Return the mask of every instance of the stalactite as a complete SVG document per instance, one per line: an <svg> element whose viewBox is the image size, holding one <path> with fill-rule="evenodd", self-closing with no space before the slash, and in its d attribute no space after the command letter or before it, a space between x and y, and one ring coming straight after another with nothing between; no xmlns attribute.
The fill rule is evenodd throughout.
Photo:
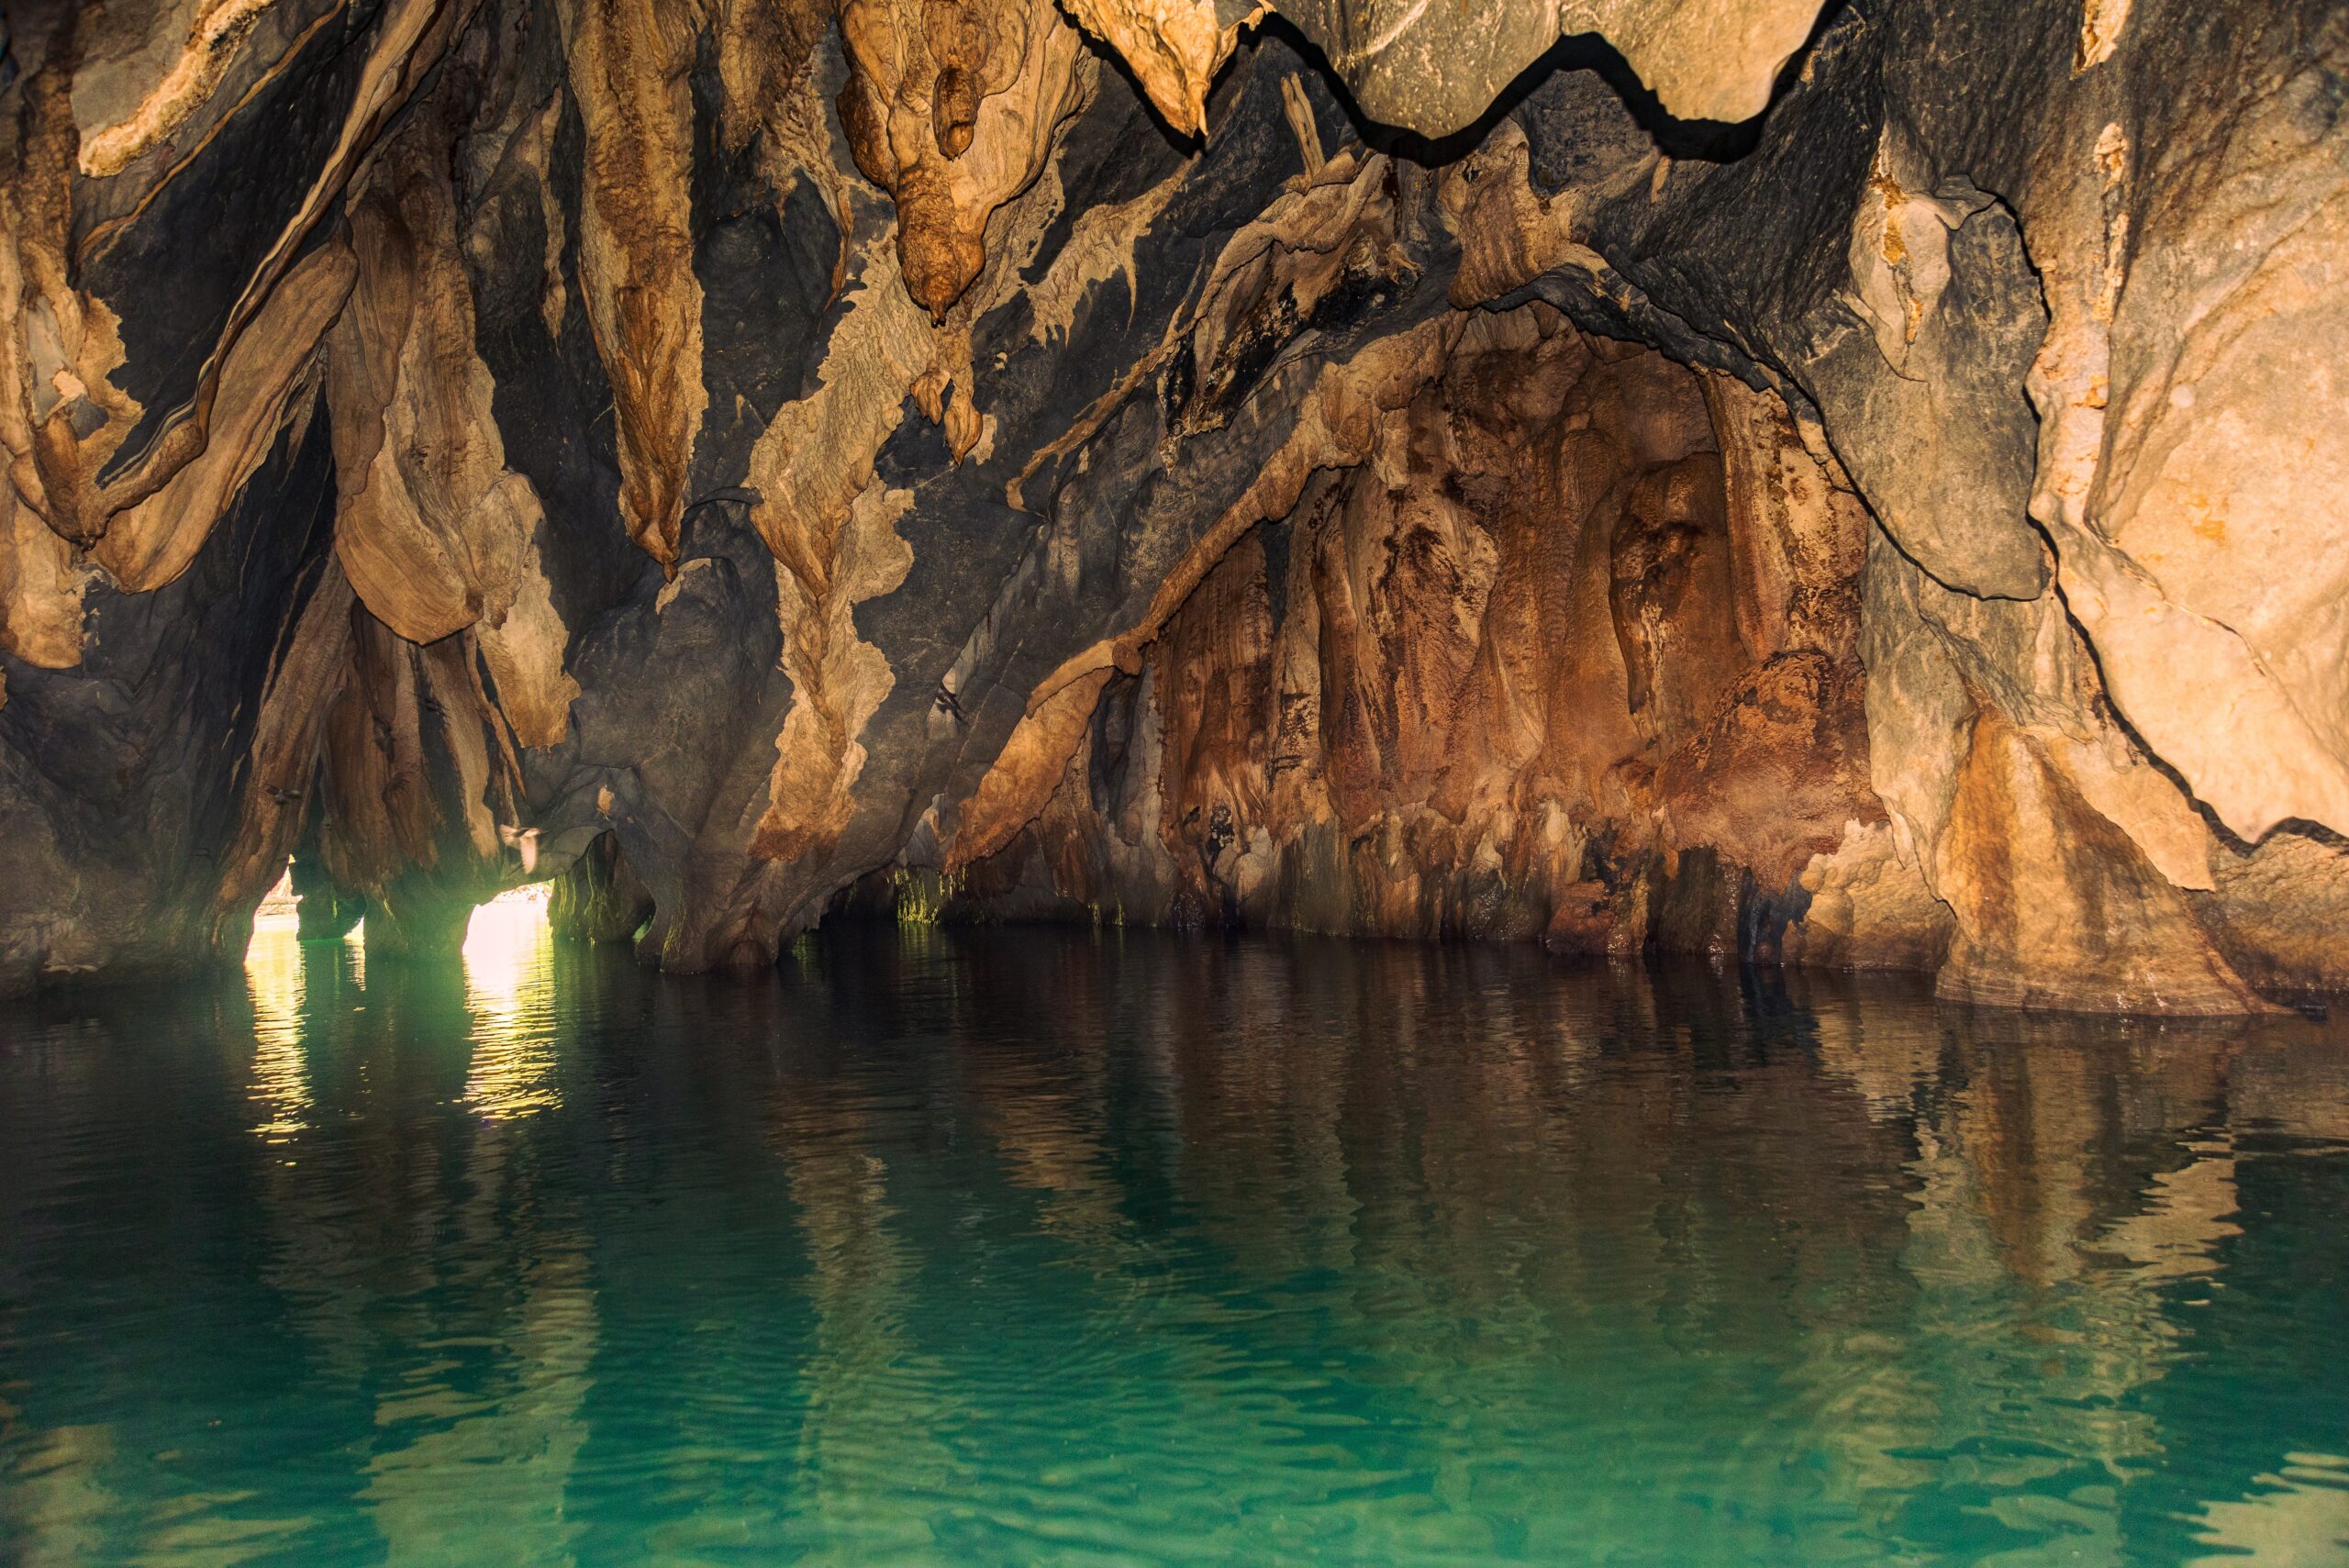
<svg viewBox="0 0 2349 1568"><path fill-rule="evenodd" d="M1684 948L1756 962L1918 967L1969 1002L2175 1013L2248 1012L2349 978L2321 936L2349 906L2349 633L2334 499L2349 464L2337 380L2349 178L2324 82L2349 68L2337 6L1907 0L1865 13L1792 0L1460 7L1215 0L125 0L12 13L0 71L0 987L214 962L289 851L387 949L446 947L470 904L519 879L579 877L576 921L677 970L766 963L829 906L917 888L925 917L1041 915L1543 940L1561 952Z"/></svg>

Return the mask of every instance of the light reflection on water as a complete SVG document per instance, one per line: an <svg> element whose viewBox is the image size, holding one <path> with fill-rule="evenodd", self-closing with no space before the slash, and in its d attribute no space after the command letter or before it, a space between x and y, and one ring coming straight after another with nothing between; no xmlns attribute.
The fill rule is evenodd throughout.
<svg viewBox="0 0 2349 1568"><path fill-rule="evenodd" d="M845 934L812 944L771 982L675 983L552 944L538 907L483 909L459 964L358 969L359 946L259 940L241 991L96 994L0 1015L0 1563L1612 1562L2349 1562L2349 1058L2342 1031L2297 1020L2193 1029L1950 1013L1898 984L1557 968L1527 951L1028 932Z"/></svg>
<svg viewBox="0 0 2349 1568"><path fill-rule="evenodd" d="M512 890L474 910L461 953L475 1041L465 1095L466 1103L485 1118L501 1119L528 1115L560 1104L553 1074L556 1063L556 1008L548 969L553 946L547 916L549 887L542 884Z"/></svg>
<svg viewBox="0 0 2349 1568"><path fill-rule="evenodd" d="M255 1048L250 1095L264 1119L252 1129L264 1140L281 1141L305 1131L310 1102L302 1023L305 982L301 951L294 936L291 917L265 916L273 927L283 922L283 930L257 925L253 947L248 958L247 976L253 1013Z"/></svg>
<svg viewBox="0 0 2349 1568"><path fill-rule="evenodd" d="M364 991L364 954L360 929L340 942L317 944L321 952L332 952L333 962L314 962L298 938L298 915L289 876L282 877L257 912L244 971L252 1010L255 1048L250 1095L263 1119L253 1130L267 1141L281 1142L306 1130L310 1100L306 1047L306 1007L308 985L318 979L340 993L346 982L353 995Z"/></svg>

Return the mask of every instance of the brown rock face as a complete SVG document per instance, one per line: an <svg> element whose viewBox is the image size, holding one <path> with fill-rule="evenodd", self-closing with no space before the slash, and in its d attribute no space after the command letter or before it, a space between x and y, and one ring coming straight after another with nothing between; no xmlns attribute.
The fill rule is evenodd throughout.
<svg viewBox="0 0 2349 1568"><path fill-rule="evenodd" d="M160 4L111 8L31 7L23 34L11 36L12 98L0 294L17 347L0 390L0 433L16 494L71 541L95 545L124 509L139 506L193 463L210 472L141 532L203 532L250 473L253 432L272 432L288 413L287 384L331 309L317 311L319 268L301 266L303 252L377 136L473 16L473 5L395 0L353 52L348 101L328 107L332 128L277 214L252 237L260 240L206 338L188 345L202 366L175 417L126 393L115 378L128 367L119 313L77 278L134 239L137 214L181 176L209 138L284 70L308 35L292 16L264 28L255 6L209 6L176 56L118 60L135 39L168 32ZM154 586L144 548L126 551L130 585ZM211 455L214 421L225 414L229 458ZM271 342L239 355L242 339L257 327ZM83 174L109 181L101 194L76 179ZM273 303L281 307L273 328L262 323ZM269 43L240 60L239 45ZM284 290L297 271L308 283Z"/></svg>
<svg viewBox="0 0 2349 1568"><path fill-rule="evenodd" d="M1213 0L1074 0L1065 7L1087 33L1104 41L1125 61L1170 126L1184 135L1198 135L1206 128L1207 97L1219 70L1230 55L1238 28L1222 25Z"/></svg>
<svg viewBox="0 0 2349 1568"><path fill-rule="evenodd" d="M351 609L350 678L326 712L318 775L325 800L317 851L336 887L359 891L368 901L371 950L418 954L446 951L461 941L472 908L502 886L506 872L498 826L514 821L520 778L513 747L479 679L476 648L464 633L421 647L400 637L363 607Z"/></svg>
<svg viewBox="0 0 2349 1568"><path fill-rule="evenodd" d="M584 156L578 273L598 354L610 384L620 473L619 514L629 537L665 567L674 563L684 505L685 470L693 436L707 400L700 374L702 294L694 272L689 202L693 120L687 76L700 37L696 6L654 0L563 0L562 10L573 94L583 121Z"/></svg>
<svg viewBox="0 0 2349 1568"><path fill-rule="evenodd" d="M1078 37L1051 0L846 0L840 16L851 74L838 102L839 118L861 172L896 198L898 220L897 247L906 286L933 317L942 317L985 265L985 232L995 210L1036 180L1062 122L1082 105Z"/></svg>
<svg viewBox="0 0 2349 1568"><path fill-rule="evenodd" d="M362 259L355 292L326 350L325 398L334 437L338 495L336 555L354 593L378 620L412 643L433 643L476 626L482 654L501 695L505 714L524 744L547 747L562 740L576 684L561 668L567 633L552 606L539 559L544 515L529 480L507 468L492 407L495 386L474 347L474 321L468 284L457 260L451 197L443 177L406 141L387 153L351 210L352 248Z"/></svg>
<svg viewBox="0 0 2349 1568"><path fill-rule="evenodd" d="M621 854L616 836L607 833L598 835L555 884L550 902L549 923L557 938L575 942L611 943L630 941L654 911L652 896Z"/></svg>
<svg viewBox="0 0 2349 1568"><path fill-rule="evenodd" d="M1779 67L1801 46L1820 8L1814 0L1707 0L1668 5L1641 0L1512 0L1479 6L1441 7L1412 0L1080 0L1070 7L1084 28L1119 51L1170 123L1186 133L1199 128L1206 89L1241 27L1275 11L1318 45L1364 110L1378 120L1437 138L1465 128L1558 39L1586 34L1607 38L1674 114L1687 119L1742 120L1765 108Z"/></svg>
<svg viewBox="0 0 2349 1568"><path fill-rule="evenodd" d="M2257 1000L2192 920L2185 895L2161 875L2121 829L2089 806L2044 751L1992 709L1975 718L1956 782L1954 809L1937 847L1933 883L1955 913L1956 940L1940 977L1941 993L1954 999L2004 1006L2228 1015L2258 1008Z"/></svg>
<svg viewBox="0 0 2349 1568"><path fill-rule="evenodd" d="M2341 362L2349 356L2349 13L2325 0L1581 0L1470 6L1325 0L114 0L7 8L0 65L0 990L226 962L290 853L323 929L359 917L386 951L446 948L472 903L519 879L558 878L562 927L683 972L763 964L831 908L938 917L1084 917L1544 940L1556 951L1922 970L1962 1004L2210 1015L2349 986L2349 539Z"/></svg>
<svg viewBox="0 0 2349 1568"><path fill-rule="evenodd" d="M1631 951L1653 942L1739 951L1742 922L1783 927L1798 874L1883 814L1867 784L1862 673L1853 653L1865 518L1794 439L1785 411L1741 387L1719 394L1741 449L1727 464L1700 375L1654 354L1586 338L1544 306L1431 327L1416 386L1381 388L1353 448L1307 484L1290 512L1243 535L1200 581L1151 646L1142 670L1108 680L1097 705L1074 684L1032 714L974 802L990 828L974 843L967 896L981 907L1024 887L1130 919L1252 922L1388 935L1552 936L1556 946ZM1051 741L1066 747L1053 794L1017 839L1004 840L1005 770L1033 776ZM1733 513L1726 469L1742 479Z"/></svg>

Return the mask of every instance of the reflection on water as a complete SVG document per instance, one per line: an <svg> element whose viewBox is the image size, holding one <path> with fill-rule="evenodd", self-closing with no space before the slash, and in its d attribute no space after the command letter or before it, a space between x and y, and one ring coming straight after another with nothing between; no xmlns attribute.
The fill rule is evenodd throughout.
<svg viewBox="0 0 2349 1568"><path fill-rule="evenodd" d="M354 1006L363 1006L364 971L363 931L357 928L340 941L306 945L298 940L298 909L288 873L269 892L257 912L246 967L246 982L251 1005L254 1053L249 1095L262 1119L252 1130L266 1141L282 1142L306 1131L311 1105L306 1042L313 1006L320 1010L338 1006L347 995ZM321 987L314 1005L307 990L314 982Z"/></svg>
<svg viewBox="0 0 2349 1568"><path fill-rule="evenodd" d="M461 953L475 1039L464 1098L480 1115L495 1120L517 1117L555 1106L556 1011L549 968L553 945L547 917L549 885L541 884L512 890L475 909Z"/></svg>
<svg viewBox="0 0 2349 1568"><path fill-rule="evenodd" d="M852 933L809 944L772 981L678 984L551 945L535 906L481 910L459 965L361 970L358 948L263 928L243 989L89 995L0 1015L0 1563L1998 1562L2349 1562L2349 1036L2298 1019L2212 1029L1950 1013L1904 985L1556 967L1534 952L1364 944L1195 942L1130 933Z"/></svg>
<svg viewBox="0 0 2349 1568"><path fill-rule="evenodd" d="M2207 1561L2233 1563L2249 1561L2265 1568L2321 1568L2341 1563L2349 1546L2349 1460L2330 1454L2288 1454L2277 1473L2256 1476L2254 1494L2241 1500L2209 1503L2201 1512L2197 1540L2216 1550Z"/></svg>

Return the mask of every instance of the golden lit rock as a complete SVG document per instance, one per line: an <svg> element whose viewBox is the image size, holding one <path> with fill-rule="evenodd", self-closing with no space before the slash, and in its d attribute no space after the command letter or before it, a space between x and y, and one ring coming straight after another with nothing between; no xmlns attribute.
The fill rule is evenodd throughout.
<svg viewBox="0 0 2349 1568"><path fill-rule="evenodd" d="M991 215L1036 179L1063 121L1078 109L1085 95L1079 37L1051 0L845 0L840 19L852 72L838 102L840 119L860 171L896 200L898 256L907 288L934 318L942 317L986 263L985 236Z"/></svg>
<svg viewBox="0 0 2349 1568"><path fill-rule="evenodd" d="M1403 0L128 0L11 12L0 100L0 812L28 873L0 880L0 980L194 965L229 945L284 856L389 951L450 949L470 906L512 882L561 879L566 923L678 970L762 965L826 915L910 902L924 918L1066 917L1542 940L1560 951L1933 971L1945 996L1982 1004L2189 1014L2247 1012L2343 981L2322 937L2349 906L2349 670L2339 256L2349 188L2322 83L2349 69L2343 34L2232 5L2174 17L2072 0L1821 13L1813 0L1599 0L1446 9Z"/></svg>

